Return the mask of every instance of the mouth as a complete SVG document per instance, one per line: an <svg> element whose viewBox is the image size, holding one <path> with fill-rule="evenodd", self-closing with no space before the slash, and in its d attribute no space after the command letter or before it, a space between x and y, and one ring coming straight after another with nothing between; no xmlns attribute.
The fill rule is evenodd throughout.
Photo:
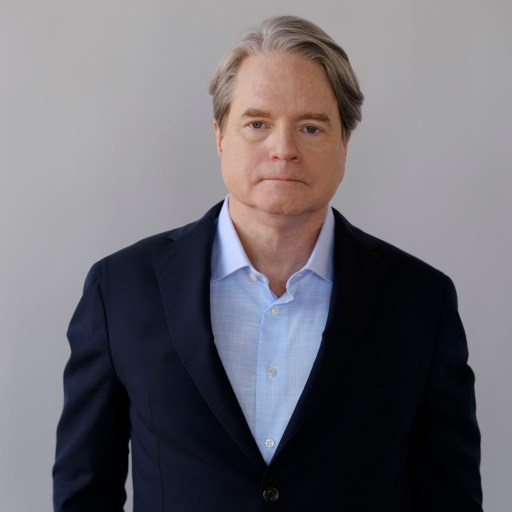
<svg viewBox="0 0 512 512"><path fill-rule="evenodd" d="M302 181L298 179L291 177L268 177L266 178L262 178L262 181L280 182L283 183L302 183Z"/></svg>

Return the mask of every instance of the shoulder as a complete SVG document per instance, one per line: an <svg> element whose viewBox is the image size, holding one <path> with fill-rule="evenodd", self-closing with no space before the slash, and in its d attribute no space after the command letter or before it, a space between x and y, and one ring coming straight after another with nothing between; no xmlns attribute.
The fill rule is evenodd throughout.
<svg viewBox="0 0 512 512"><path fill-rule="evenodd" d="M185 225L146 237L132 244L105 256L94 264L89 272L86 282L99 279L107 274L112 277L116 275L123 276L127 279L131 276L144 274L152 270L155 256L160 250L181 239L199 237L205 232L211 231L214 225L222 204L222 201L207 211L200 219Z"/></svg>
<svg viewBox="0 0 512 512"><path fill-rule="evenodd" d="M379 262L386 267L388 276L405 281L423 281L443 287L452 286L451 281L444 273L418 257L407 252L394 245L368 233L353 225L342 215L338 211L334 210L336 222L336 235L339 239L339 246L344 247L349 246L354 253L355 257L363 257L370 255L373 260Z"/></svg>

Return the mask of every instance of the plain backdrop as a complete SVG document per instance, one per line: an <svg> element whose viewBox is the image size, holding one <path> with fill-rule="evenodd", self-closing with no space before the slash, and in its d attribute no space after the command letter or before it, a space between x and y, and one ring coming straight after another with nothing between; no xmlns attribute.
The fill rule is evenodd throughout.
<svg viewBox="0 0 512 512"><path fill-rule="evenodd" d="M346 177L333 202L355 225L412 253L448 274L455 282L470 349L470 363L475 371L478 415L482 433L482 467L485 508L488 512L509 512L512 465L511 333L512 187L510 156L512 141L511 3L506 0L387 0L275 1L53 0L0 0L0 511L43 512L51 510L51 474L55 445L55 430L63 403L62 370L69 354L65 330L79 298L86 271L98 259L145 236L194 220L227 193L221 181L211 124L211 105L206 86L214 67L240 32L273 14L297 14L317 22L347 50L366 96L362 121L350 141Z"/></svg>

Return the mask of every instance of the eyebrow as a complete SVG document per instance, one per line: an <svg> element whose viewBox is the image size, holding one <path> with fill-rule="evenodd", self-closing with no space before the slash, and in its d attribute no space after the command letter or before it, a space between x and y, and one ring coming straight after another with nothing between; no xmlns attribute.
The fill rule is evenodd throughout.
<svg viewBox="0 0 512 512"><path fill-rule="evenodd" d="M266 118L270 117L270 113L261 110L255 109L247 109L242 115L242 117L251 117L249 118L260 117Z"/></svg>
<svg viewBox="0 0 512 512"><path fill-rule="evenodd" d="M301 121L310 119L316 121L323 122L330 125L331 123L330 117L324 113L318 113L311 112L300 115L296 121ZM257 109L247 109L242 115L243 118L271 118L271 113Z"/></svg>

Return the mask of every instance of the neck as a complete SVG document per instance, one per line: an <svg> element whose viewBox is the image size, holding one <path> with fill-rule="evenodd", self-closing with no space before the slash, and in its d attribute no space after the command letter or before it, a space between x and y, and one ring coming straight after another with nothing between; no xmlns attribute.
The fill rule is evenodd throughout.
<svg viewBox="0 0 512 512"><path fill-rule="evenodd" d="M246 209L237 207L236 202L231 201L229 205L230 216L245 251L254 268L269 278L269 286L276 296L281 296L286 290L286 284L289 278L306 264L313 250L326 215L327 207L314 212L294 216L270 214L263 212L246 211Z"/></svg>

